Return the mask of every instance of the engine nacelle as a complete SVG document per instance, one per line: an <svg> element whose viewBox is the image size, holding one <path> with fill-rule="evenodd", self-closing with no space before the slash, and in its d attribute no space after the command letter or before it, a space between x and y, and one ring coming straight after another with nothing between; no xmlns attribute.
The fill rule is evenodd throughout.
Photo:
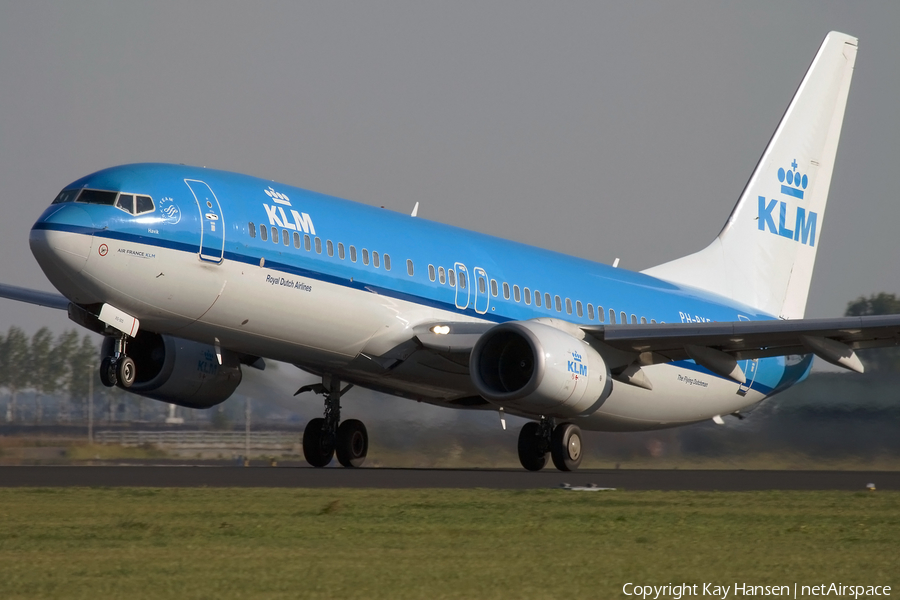
<svg viewBox="0 0 900 600"><path fill-rule="evenodd" d="M499 325L489 330L480 337L471 354L469 367L472 380L481 395L494 404L531 414L565 418L593 413L609 395L612 385L609 369L602 357L588 344L557 328L534 321L517 321Z"/></svg>
<svg viewBox="0 0 900 600"><path fill-rule="evenodd" d="M128 341L126 352L136 363L136 381L127 391L150 398L190 408L208 408L224 401L231 396L241 381L242 375L238 354L222 349L222 365L218 364L214 346L141 330L135 339ZM109 337L103 341L102 356L111 356L114 352L114 339Z"/></svg>

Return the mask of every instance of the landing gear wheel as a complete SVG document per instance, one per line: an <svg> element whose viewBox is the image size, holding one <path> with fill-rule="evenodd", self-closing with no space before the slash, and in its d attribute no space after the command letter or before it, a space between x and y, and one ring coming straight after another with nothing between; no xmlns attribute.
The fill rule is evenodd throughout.
<svg viewBox="0 0 900 600"><path fill-rule="evenodd" d="M368 438L367 431L364 425L361 421L354 419L350 419L341 423L338 429L335 451L339 462L345 467L361 467L366 458L368 446Z"/></svg>
<svg viewBox="0 0 900 600"><path fill-rule="evenodd" d="M102 359L99 372L100 379L102 384L107 387L114 387L117 383L118 379L116 365L113 361L112 357L108 356Z"/></svg>
<svg viewBox="0 0 900 600"><path fill-rule="evenodd" d="M131 387L135 381L136 375L136 366L134 360L127 356L123 356L118 360L116 367L116 374L118 381L118 385L124 389L127 389Z"/></svg>
<svg viewBox="0 0 900 600"><path fill-rule="evenodd" d="M518 440L518 453L520 462L524 468L530 471L539 471L547 464L547 454L544 441L541 434L541 427L539 423L535 422L530 422L525 424L520 432Z"/></svg>
<svg viewBox="0 0 900 600"><path fill-rule="evenodd" d="M317 418L309 421L304 431L303 442L303 451L305 459L311 466L319 468L324 467L330 463L334 454L334 441L333 437L324 431L325 420L322 418Z"/></svg>
<svg viewBox="0 0 900 600"><path fill-rule="evenodd" d="M554 465L561 471L573 471L577 469L581 462L582 458L582 439L580 429L576 425L569 423L564 423L557 426L553 431L551 443L551 454Z"/></svg>

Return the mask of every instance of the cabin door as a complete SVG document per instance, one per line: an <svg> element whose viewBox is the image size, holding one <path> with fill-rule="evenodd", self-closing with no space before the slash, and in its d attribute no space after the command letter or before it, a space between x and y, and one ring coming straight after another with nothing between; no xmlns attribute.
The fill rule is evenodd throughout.
<svg viewBox="0 0 900 600"><path fill-rule="evenodd" d="M221 263L224 257L225 227L221 206L217 198L211 189L204 181L185 179L185 182L194 196L199 209L201 230L199 258L204 261L216 263Z"/></svg>
<svg viewBox="0 0 900 600"><path fill-rule="evenodd" d="M456 292L455 297L456 307L460 309L466 309L469 304L469 298L471 286L468 280L468 271L464 264L457 262L454 266L456 273Z"/></svg>

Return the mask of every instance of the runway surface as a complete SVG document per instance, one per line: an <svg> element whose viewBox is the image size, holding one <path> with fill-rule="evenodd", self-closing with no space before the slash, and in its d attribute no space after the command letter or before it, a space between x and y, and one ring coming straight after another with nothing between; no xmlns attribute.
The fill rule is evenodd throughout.
<svg viewBox="0 0 900 600"><path fill-rule="evenodd" d="M870 471L759 471L671 470L587 470L565 473L550 469L535 473L519 470L405 469L365 468L359 469L294 467L178 466L145 466L0 466L0 487L68 487L72 486L105 487L131 486L140 487L284 487L311 488L456 488L533 489L591 485L626 490L685 490L708 491L793 490L865 490L870 482L879 490L900 490L900 472Z"/></svg>

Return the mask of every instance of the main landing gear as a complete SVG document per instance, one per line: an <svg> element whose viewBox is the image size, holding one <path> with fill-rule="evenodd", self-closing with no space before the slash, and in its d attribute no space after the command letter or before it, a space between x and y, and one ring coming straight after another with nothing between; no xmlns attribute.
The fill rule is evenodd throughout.
<svg viewBox="0 0 900 600"><path fill-rule="evenodd" d="M329 464L336 453L340 465L347 467L360 467L364 463L368 448L368 435L364 425L360 420L350 419L340 422L340 398L354 385L350 384L342 389L340 380L325 374L322 384L314 384L301 387L295 395L307 391L311 391L325 396L324 418L317 418L309 421L304 431L303 442L304 457L311 466L323 467Z"/></svg>
<svg viewBox="0 0 900 600"><path fill-rule="evenodd" d="M126 337L123 335L115 340L115 348L113 356L107 356L102 359L99 373L101 381L105 387L113 387L117 385L122 388L127 389L131 387L134 383L136 378L136 366L134 360L126 355L125 351L126 347Z"/></svg>
<svg viewBox="0 0 900 600"><path fill-rule="evenodd" d="M526 469L532 471L540 471L546 464L549 453L556 468L562 471L575 471L582 461L582 439L580 430L576 425L569 423L556 424L552 418L542 417L540 422L530 422L524 425L520 433L518 441L518 453L521 464Z"/></svg>

